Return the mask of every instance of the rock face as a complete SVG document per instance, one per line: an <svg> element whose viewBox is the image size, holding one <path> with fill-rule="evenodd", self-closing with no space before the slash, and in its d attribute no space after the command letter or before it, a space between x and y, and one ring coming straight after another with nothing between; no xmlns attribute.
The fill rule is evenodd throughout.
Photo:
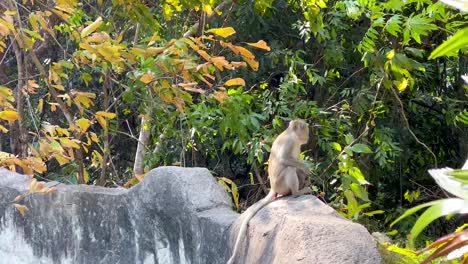
<svg viewBox="0 0 468 264"><path fill-rule="evenodd" d="M289 264L295 263L320 264L377 264L382 262L372 237L363 226L352 222L342 217L331 208L312 195L305 195L297 198L287 197L279 199L269 204L252 218L247 232L248 241L244 239L241 245L242 251L241 257L236 263L273 263L278 264L282 263ZM234 224L231 233L231 238L233 242L244 216L243 214Z"/></svg>
<svg viewBox="0 0 468 264"><path fill-rule="evenodd" d="M151 171L142 182L130 189L114 189L82 185L78 186L56 185L58 191L47 195L33 194L23 203L29 210L23 218L10 204L17 195L28 193L30 177L0 169L0 263L151 263L166 264L191 263L210 264L225 263L230 254L241 218L231 208L231 200L223 188L218 185L207 169L197 168L163 167ZM253 218L249 227L247 239L243 240L241 259L237 263L317 263L380 263L380 258L369 233L361 226L344 219L313 196L305 196L297 198L283 198L270 204Z"/></svg>
<svg viewBox="0 0 468 264"><path fill-rule="evenodd" d="M47 195L33 194L25 204L30 210L23 218L10 204L17 195L28 191L29 177L4 170L0 170L0 263L120 263L124 264L135 263L223 263L229 253L227 248L228 228L238 215L232 211L230 197L216 182L207 169L197 168L187 169L175 167L164 167L151 171L144 181L130 189L114 189L83 185L79 186L57 185L58 191Z"/></svg>

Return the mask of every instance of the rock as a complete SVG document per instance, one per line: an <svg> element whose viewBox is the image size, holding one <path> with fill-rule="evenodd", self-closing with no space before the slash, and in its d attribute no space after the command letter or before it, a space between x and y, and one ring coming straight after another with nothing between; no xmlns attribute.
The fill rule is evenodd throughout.
<svg viewBox="0 0 468 264"><path fill-rule="evenodd" d="M56 187L58 191L48 194L32 194L22 203L30 209L23 218L11 205L13 200L18 194L28 194L30 178L0 168L0 263L137 263L177 264L181 263L222 264L229 258L240 219L238 214L231 210L231 199L225 190L218 185L207 169L198 168L162 167L150 171L143 181L130 189L51 183L46 185ZM248 229L248 239L243 240L241 264L300 263L380 263L380 258L371 237L365 228L341 217L335 211L312 196L303 196L298 198L286 197L271 203L253 218Z"/></svg>
<svg viewBox="0 0 468 264"><path fill-rule="evenodd" d="M227 248L228 228L238 215L231 208L231 201L225 190L219 186L207 169L194 168L162 167L149 172L143 181L131 189L114 189L82 185L77 186L57 185L58 191L50 194L32 194L24 204L30 209L23 218L11 205L11 201L18 195L28 191L30 178L0 168L0 263L133 263L224 263L229 253Z"/></svg>
<svg viewBox="0 0 468 264"><path fill-rule="evenodd" d="M352 264L377 264L382 262L375 244L370 234L362 225L354 223L340 216L335 210L328 206L312 195L305 195L297 198L289 197L281 198L269 204L255 215L251 220L247 233L247 242L244 238L241 248L243 253L237 263L280 264L302 263L325 264ZM235 240L243 216L235 222L231 231L231 241ZM232 248L235 242L230 242Z"/></svg>

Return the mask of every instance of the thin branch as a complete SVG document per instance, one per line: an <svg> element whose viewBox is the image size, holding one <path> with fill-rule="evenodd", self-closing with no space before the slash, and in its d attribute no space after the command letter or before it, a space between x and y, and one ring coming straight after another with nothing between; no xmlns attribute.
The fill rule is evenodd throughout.
<svg viewBox="0 0 468 264"><path fill-rule="evenodd" d="M37 74L35 75L22 78L18 78L10 81L3 84L0 84L0 85L5 86L6 86L12 83L16 82L20 80L26 80L33 79L37 77L40 77L41 75L42 74Z"/></svg>
<svg viewBox="0 0 468 264"><path fill-rule="evenodd" d="M436 169L438 167L437 164L437 158L433 151L424 143L421 141L419 139L415 134L410 127L409 122L405 114L404 107L402 102L395 90L396 89L391 89L394 95L400 106L402 116L406 126L408 130L417 143L421 145L433 156Z"/></svg>
<svg viewBox="0 0 468 264"><path fill-rule="evenodd" d="M362 68L361 68L358 70L354 72L339 85L338 88L340 88L346 83L355 75L365 69L364 67Z"/></svg>
<svg viewBox="0 0 468 264"><path fill-rule="evenodd" d="M369 127L367 124L372 123L370 122L374 117L375 116L371 116L367 122L364 130L356 139L345 147L343 149L332 161L322 173L322 175L326 173L332 166L338 158L339 157L344 154L347 148L353 145L357 142L365 135L366 135L369 129ZM382 78L378 84L377 83L377 88L375 96L372 104L374 108L378 95L384 78L382 76Z"/></svg>
<svg viewBox="0 0 468 264"><path fill-rule="evenodd" d="M268 191L265 185L265 183L262 178L261 175L260 171L255 162L253 165L253 167L254 173L256 177L260 184L260 186L264 194L268 194Z"/></svg>

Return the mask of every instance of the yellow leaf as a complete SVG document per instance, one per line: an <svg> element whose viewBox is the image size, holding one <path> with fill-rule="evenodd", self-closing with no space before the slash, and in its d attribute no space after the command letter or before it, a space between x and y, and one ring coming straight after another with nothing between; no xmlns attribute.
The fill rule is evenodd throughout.
<svg viewBox="0 0 468 264"><path fill-rule="evenodd" d="M43 105L44 101L43 99L39 99L38 106L37 105L37 110L35 110L39 113L42 113L43 111Z"/></svg>
<svg viewBox="0 0 468 264"><path fill-rule="evenodd" d="M14 200L13 201L13 202L17 202L21 201L25 199L25 196L23 195L20 195L16 196Z"/></svg>
<svg viewBox="0 0 468 264"><path fill-rule="evenodd" d="M397 87L399 91L403 92L408 86L408 80L405 78L401 78L403 79L399 82L398 83Z"/></svg>
<svg viewBox="0 0 468 264"><path fill-rule="evenodd" d="M225 85L228 86L245 86L245 81L241 78L235 78L231 79L225 82Z"/></svg>
<svg viewBox="0 0 468 264"><path fill-rule="evenodd" d="M100 125L105 129L107 129L107 121L102 116L96 115L95 116Z"/></svg>
<svg viewBox="0 0 468 264"><path fill-rule="evenodd" d="M129 188L137 184L138 182L139 184L139 180L135 177L132 177L131 179L127 181L124 185L125 188Z"/></svg>
<svg viewBox="0 0 468 264"><path fill-rule="evenodd" d="M67 157L61 154L55 154L54 157L56 159L60 166L62 166L70 162L70 158Z"/></svg>
<svg viewBox="0 0 468 264"><path fill-rule="evenodd" d="M68 130L64 128L58 127L59 126L55 127L55 130L59 136L65 136L69 137L70 134Z"/></svg>
<svg viewBox="0 0 468 264"><path fill-rule="evenodd" d="M237 209L239 209L239 195L237 187L238 186L234 183L232 183L231 186L231 192L233 197L234 203Z"/></svg>
<svg viewBox="0 0 468 264"><path fill-rule="evenodd" d="M225 190L229 192L230 191L230 187L226 184L227 183L221 180L218 180L218 184L222 186L222 188L223 186Z"/></svg>
<svg viewBox="0 0 468 264"><path fill-rule="evenodd" d="M13 91L7 87L3 86L0 86L0 99L3 100L3 98L11 102L14 102L15 100L13 96Z"/></svg>
<svg viewBox="0 0 468 264"><path fill-rule="evenodd" d="M36 158L32 157L28 159L28 166L33 170L38 173L42 173L46 171L47 170L47 166L46 165L42 160L41 158Z"/></svg>
<svg viewBox="0 0 468 264"><path fill-rule="evenodd" d="M259 64L255 59L252 59L244 58L251 68L255 71L257 71L258 70Z"/></svg>
<svg viewBox="0 0 468 264"><path fill-rule="evenodd" d="M94 33L85 39L86 43L102 43L110 40L110 36L105 32L96 32L98 33Z"/></svg>
<svg viewBox="0 0 468 264"><path fill-rule="evenodd" d="M75 122L76 124L79 128L82 133L86 132L91 125L92 123L91 121L85 118L82 118L80 119Z"/></svg>
<svg viewBox="0 0 468 264"><path fill-rule="evenodd" d="M221 71L225 69L224 68L228 69L232 69L232 67L229 63L225 58L226 57L221 56L219 57L213 57L211 58L211 62L214 64L217 69Z"/></svg>
<svg viewBox="0 0 468 264"><path fill-rule="evenodd" d="M39 88L39 86L36 82L35 80L28 80L26 84L22 87L22 91L24 95L31 94L36 94L37 92L37 88Z"/></svg>
<svg viewBox="0 0 468 264"><path fill-rule="evenodd" d="M245 60L248 59L253 59L251 60L255 59L255 57L252 52L251 52L247 49L243 47L239 46L236 46L236 49L241 55Z"/></svg>
<svg viewBox="0 0 468 264"><path fill-rule="evenodd" d="M4 133L8 133L9 130L3 126L1 124L0 126L0 131L2 131Z"/></svg>
<svg viewBox="0 0 468 264"><path fill-rule="evenodd" d="M94 132L89 133L91 134L91 140L96 143L99 143L99 140L97 136Z"/></svg>
<svg viewBox="0 0 468 264"><path fill-rule="evenodd" d="M133 176L141 182L146 174L135 174L135 176Z"/></svg>
<svg viewBox="0 0 468 264"><path fill-rule="evenodd" d="M24 217L26 213L28 210L28 208L26 206L17 204L16 203L12 205L14 206L16 210L18 210L20 214Z"/></svg>
<svg viewBox="0 0 468 264"><path fill-rule="evenodd" d="M227 93L224 91L217 91L214 93L214 97L218 102L223 103L228 97Z"/></svg>
<svg viewBox="0 0 468 264"><path fill-rule="evenodd" d="M96 114L96 115L111 119L115 118L116 116L116 114L114 113L102 111L98 111Z"/></svg>
<svg viewBox="0 0 468 264"><path fill-rule="evenodd" d="M236 33L236 31L231 27L227 27L223 28L217 28L208 30L207 32L212 33L221 37L226 38Z"/></svg>
<svg viewBox="0 0 468 264"><path fill-rule="evenodd" d="M14 28L12 16L8 15L4 15L4 16L0 18L0 35L4 35L4 36L8 35L10 30L14 32L15 28Z"/></svg>
<svg viewBox="0 0 468 264"><path fill-rule="evenodd" d="M122 47L117 45L113 45L108 42L96 46L96 49L99 53L101 55L108 61L112 63L117 63L121 61L122 59L120 56L120 51Z"/></svg>
<svg viewBox="0 0 468 264"><path fill-rule="evenodd" d="M98 17L96 20L81 31L81 37L83 38L94 32L95 30L101 26L103 22L101 17Z"/></svg>
<svg viewBox="0 0 468 264"><path fill-rule="evenodd" d="M51 111L51 112L55 112L57 108L57 106L60 104L56 103L47 103L50 105Z"/></svg>
<svg viewBox="0 0 468 264"><path fill-rule="evenodd" d="M84 182L87 183L88 183L89 179L89 174L87 170L85 168L83 172L84 172Z"/></svg>
<svg viewBox="0 0 468 264"><path fill-rule="evenodd" d="M97 151L95 150L93 150L92 155L92 164L93 166L98 168L98 166L99 168L103 159L102 155Z"/></svg>
<svg viewBox="0 0 468 264"><path fill-rule="evenodd" d="M95 103L90 99L95 99L96 95L94 93L84 92L74 92L73 95L75 96L73 99L76 104L80 107L83 107L87 109Z"/></svg>
<svg viewBox="0 0 468 264"><path fill-rule="evenodd" d="M232 64L233 68L246 67L247 65L247 63L245 62L231 62L231 66Z"/></svg>
<svg viewBox="0 0 468 264"><path fill-rule="evenodd" d="M205 92L206 91L199 88L197 88L198 83L180 83L177 85L181 87L185 90L192 92L201 93L199 94L204 94Z"/></svg>
<svg viewBox="0 0 468 264"><path fill-rule="evenodd" d="M150 73L146 73L144 74L140 77L140 81L141 81L146 84L147 84L154 80L154 74Z"/></svg>
<svg viewBox="0 0 468 264"><path fill-rule="evenodd" d="M213 11L212 6L210 5L203 5L203 11L206 12L207 15L210 16L212 15Z"/></svg>
<svg viewBox="0 0 468 264"><path fill-rule="evenodd" d="M146 49L145 54L147 56L154 56L161 53L167 49L167 47L150 47Z"/></svg>
<svg viewBox="0 0 468 264"><path fill-rule="evenodd" d="M36 187L35 192L41 192L44 188L44 184L43 182L39 182Z"/></svg>
<svg viewBox="0 0 468 264"><path fill-rule="evenodd" d="M62 146L67 147L76 148L74 149L79 149L80 147L74 140L67 138L59 138L59 140Z"/></svg>
<svg viewBox="0 0 468 264"><path fill-rule="evenodd" d="M153 34L150 39L148 44L146 45L150 46L154 44L155 42L160 40L161 38L157 32Z"/></svg>
<svg viewBox="0 0 468 264"><path fill-rule="evenodd" d="M207 61L210 61L210 57L211 58L208 54L208 53L203 50L197 50L197 53Z"/></svg>
<svg viewBox="0 0 468 264"><path fill-rule="evenodd" d="M270 48L265 41L261 40L255 43L247 43L248 45L261 49L268 51L272 50Z"/></svg>
<svg viewBox="0 0 468 264"><path fill-rule="evenodd" d="M2 119L8 121L16 121L18 118L19 117L17 112L13 110L3 110L5 111L0 111L0 119Z"/></svg>
<svg viewBox="0 0 468 264"><path fill-rule="evenodd" d="M6 15L16 15L17 13L17 11L13 10L8 10L3 13Z"/></svg>
<svg viewBox="0 0 468 264"><path fill-rule="evenodd" d="M386 57L388 58L386 59L392 60L395 55L395 51L393 48L391 51L387 52Z"/></svg>
<svg viewBox="0 0 468 264"><path fill-rule="evenodd" d="M52 192L56 192L57 190L57 188L55 187L52 187L48 188L43 192L47 194L48 193Z"/></svg>
<svg viewBox="0 0 468 264"><path fill-rule="evenodd" d="M29 191L30 193L34 192L35 188L36 188L37 180L38 179L34 178L31 180Z"/></svg>

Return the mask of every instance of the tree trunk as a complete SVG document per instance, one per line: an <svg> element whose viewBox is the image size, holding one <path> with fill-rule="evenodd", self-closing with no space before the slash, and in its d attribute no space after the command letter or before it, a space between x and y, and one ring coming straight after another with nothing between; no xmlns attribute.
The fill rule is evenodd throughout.
<svg viewBox="0 0 468 264"><path fill-rule="evenodd" d="M136 178L140 179L144 174L144 159L145 151L149 138L150 134L150 130L148 125L146 125L148 119L144 116L141 121L141 125L138 143L135 157L134 168L134 174Z"/></svg>
<svg viewBox="0 0 468 264"><path fill-rule="evenodd" d="M105 186L107 178L107 165L110 153L109 140L109 131L108 126L104 128L103 129L103 158L101 164L101 174L100 176L97 184L101 186ZM110 101L108 89L109 84L109 75L110 74L106 73L105 78L103 85L103 95L104 99L103 100L104 108L107 112L109 109Z"/></svg>
<svg viewBox="0 0 468 264"><path fill-rule="evenodd" d="M25 118L24 101L24 97L22 91L23 87L27 84L27 78L26 57L17 43L14 37L10 35L10 40L12 43L13 51L14 51L17 63L18 75L18 80L16 88L14 90L14 94L16 105L16 110L18 114L18 119L10 124L10 138L11 152L16 156L23 158L27 156L27 137L24 116Z"/></svg>

